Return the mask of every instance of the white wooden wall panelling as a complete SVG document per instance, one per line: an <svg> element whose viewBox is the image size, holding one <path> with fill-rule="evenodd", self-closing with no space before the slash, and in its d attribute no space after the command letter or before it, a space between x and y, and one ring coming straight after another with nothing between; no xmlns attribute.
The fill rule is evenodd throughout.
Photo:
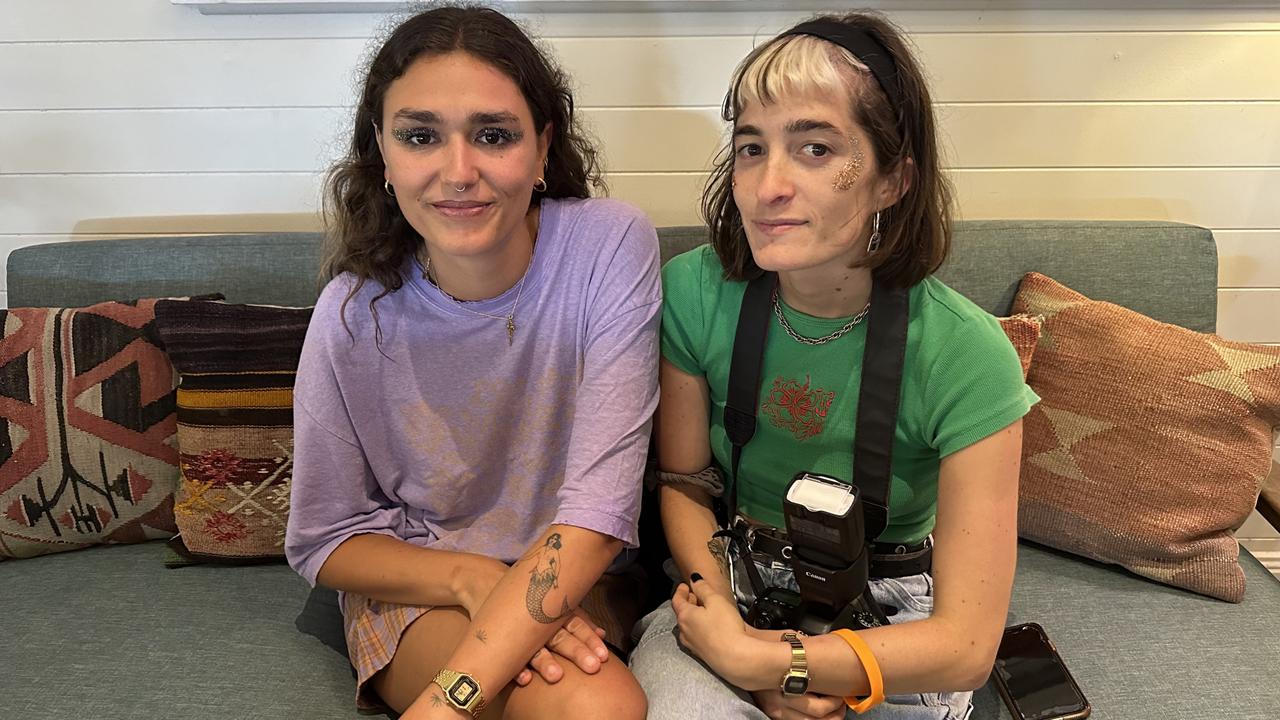
<svg viewBox="0 0 1280 720"><path fill-rule="evenodd" d="M1186 104L1058 104L942 105L939 112L947 165L960 168L1093 167L1280 167L1280 102ZM307 171L324 167L342 148L352 111L344 107L306 108L301 107L150 110L0 111L0 174L23 173L235 171ZM599 140L610 170L628 172L703 171L726 135L717 107L698 108L582 108L583 117Z"/></svg>
<svg viewBox="0 0 1280 720"><path fill-rule="evenodd" d="M217 38L368 37L387 22L381 14L314 14L303 17L282 15L234 16L204 16L193 10L154 0L4 0L0 26L0 42L27 41L154 40ZM1209 19L1203 11L1194 9L1079 11L1036 12L1032 24L1026 11L1011 10L961 11L896 11L888 14L909 31L982 32L1162 30L1178 31L1197 26L1223 30L1273 29L1277 23L1274 11L1262 9L1218 8ZM575 13L516 16L540 34L565 36L707 35L768 33L780 29L797 18L797 13L767 12L743 13L703 13Z"/></svg>
<svg viewBox="0 0 1280 720"><path fill-rule="evenodd" d="M1214 234L1218 250L1219 270L1219 286L1225 288L1280 288L1280 229L1260 230L1216 230Z"/></svg>
<svg viewBox="0 0 1280 720"><path fill-rule="evenodd" d="M1268 200L1280 196L1280 168L1256 169L1207 168L1203 169L1031 170L957 170L952 173L964 218L1167 219L1215 228L1280 229L1280 204ZM159 215L203 215L223 213L306 212L315 207L319 173L213 173L191 172L170 174L30 175L0 175L0 215L5 233L32 234L121 231L113 228L84 227L85 218L126 218ZM696 222L696 200L705 176L701 173L613 173L609 179L615 195L643 206L658 225ZM198 231L203 228L177 226L175 231Z"/></svg>
<svg viewBox="0 0 1280 720"><path fill-rule="evenodd" d="M340 153L351 122L351 109L343 107L324 108L238 108L218 109L14 111L0 112L0 175L22 173L98 173L314 171L328 166Z"/></svg>
<svg viewBox="0 0 1280 720"><path fill-rule="evenodd" d="M924 65L932 72L935 97L939 102L1183 101L1280 100L1280 85L1270 72L1241 72L1241 68L1271 68L1280 52L1280 33L1217 32L1209 33L1145 33L917 34ZM368 43L359 39L282 39L266 42L247 40L126 43L0 43L0 109L31 110L87 108L334 106L351 104L354 70ZM579 86L578 103L585 107L717 106L732 68L753 46L749 37L566 38L550 42Z"/></svg>
<svg viewBox="0 0 1280 720"><path fill-rule="evenodd" d="M1280 164L1280 102L1215 102L1175 105L1161 104L1068 104L941 105L940 119L947 166L954 168L1109 168L1276 167ZM220 108L157 110L0 110L0 173L182 172L193 168L223 172L270 170L293 172L323 168L342 148L352 112L347 108ZM582 108L581 112L603 149L608 168L617 172L698 172L707 168L726 132L717 108Z"/></svg>
<svg viewBox="0 0 1280 720"><path fill-rule="evenodd" d="M1238 341L1273 343L1280 342L1280 289L1259 289L1220 289L1218 293L1217 316L1217 332L1225 338Z"/></svg>
<svg viewBox="0 0 1280 720"><path fill-rule="evenodd" d="M1280 102L1137 103L1096 102L1092 103L1057 103L945 104L938 106L939 124L947 145L949 165L960 167L1014 168L1019 167L1083 167L1280 166Z"/></svg>

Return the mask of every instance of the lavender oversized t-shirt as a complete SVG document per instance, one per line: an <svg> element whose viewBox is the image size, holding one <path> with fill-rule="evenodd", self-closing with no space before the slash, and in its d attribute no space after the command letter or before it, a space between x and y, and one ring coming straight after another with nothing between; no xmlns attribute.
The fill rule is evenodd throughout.
<svg viewBox="0 0 1280 720"><path fill-rule="evenodd" d="M370 281L346 305L348 335L338 313L355 279L347 274L332 280L319 298L304 345L295 390L295 453L290 512L285 549L290 564L312 584L329 554L344 540L361 533L384 533L421 546L478 553L512 563L553 523L590 529L636 545L642 476L657 393L658 329L661 306L658 247L654 228L638 210L615 200L544 200L535 251L515 315L517 330L509 347L504 318L515 299L515 288L492 300L465 304L498 320L468 312L423 279L417 262L405 265L405 285L374 305L383 335L378 349L369 302L383 287Z"/></svg>

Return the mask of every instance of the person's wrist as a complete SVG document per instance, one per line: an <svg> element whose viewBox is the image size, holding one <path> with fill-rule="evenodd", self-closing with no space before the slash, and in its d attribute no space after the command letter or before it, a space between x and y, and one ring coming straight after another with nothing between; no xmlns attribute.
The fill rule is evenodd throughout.
<svg viewBox="0 0 1280 720"><path fill-rule="evenodd" d="M779 630L763 629L748 626L748 633L755 639L768 642L781 642L781 636L784 631Z"/></svg>
<svg viewBox="0 0 1280 720"><path fill-rule="evenodd" d="M466 561L455 566L450 581L452 592L460 604L471 616L478 610L507 569L500 561L478 555L469 555Z"/></svg>
<svg viewBox="0 0 1280 720"><path fill-rule="evenodd" d="M750 692L777 689L782 678L790 667L791 659L790 645L776 640L760 639L748 635L748 642L740 645L740 655L731 662L731 667L742 669L739 676L732 681L734 685Z"/></svg>
<svg viewBox="0 0 1280 720"><path fill-rule="evenodd" d="M427 687L425 691L401 717L459 718L460 719L473 717L469 713L456 707L445 699L445 691L433 680Z"/></svg>

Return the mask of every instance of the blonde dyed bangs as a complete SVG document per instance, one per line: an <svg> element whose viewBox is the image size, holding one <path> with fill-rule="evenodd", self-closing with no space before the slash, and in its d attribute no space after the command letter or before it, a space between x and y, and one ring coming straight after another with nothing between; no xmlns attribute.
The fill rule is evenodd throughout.
<svg viewBox="0 0 1280 720"><path fill-rule="evenodd" d="M827 41L809 35L793 35L772 42L749 56L739 68L730 103L733 116L727 120L735 119L747 104L755 102L770 104L788 97L814 97L821 98L838 97L843 86L856 97L857 87L850 87L851 78L862 79L870 75L870 70L847 50Z"/></svg>

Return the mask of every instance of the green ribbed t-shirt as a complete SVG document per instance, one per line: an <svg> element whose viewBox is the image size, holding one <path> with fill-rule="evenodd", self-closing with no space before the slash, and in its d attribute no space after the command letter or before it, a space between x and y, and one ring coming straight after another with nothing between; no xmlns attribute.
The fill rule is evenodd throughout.
<svg viewBox="0 0 1280 720"><path fill-rule="evenodd" d="M1023 380L1018 356L994 317L932 276L911 288L908 338L893 459L889 525L879 541L914 544L931 533L935 522L940 459L986 437L1021 418L1039 398ZM785 527L781 499L791 478L799 471L812 471L851 481L853 441L867 324L862 323L837 340L818 346L805 346L791 339L772 314L765 354L756 434L742 454L738 492L739 512L775 527ZM672 259L663 269L662 355L680 370L706 379L711 400L710 439L714 460L728 477L731 449L722 421L737 317L746 283L723 280L722 267L712 248L705 245ZM783 312L797 333L818 338L840 328L849 318L825 319L801 313L783 305Z"/></svg>

